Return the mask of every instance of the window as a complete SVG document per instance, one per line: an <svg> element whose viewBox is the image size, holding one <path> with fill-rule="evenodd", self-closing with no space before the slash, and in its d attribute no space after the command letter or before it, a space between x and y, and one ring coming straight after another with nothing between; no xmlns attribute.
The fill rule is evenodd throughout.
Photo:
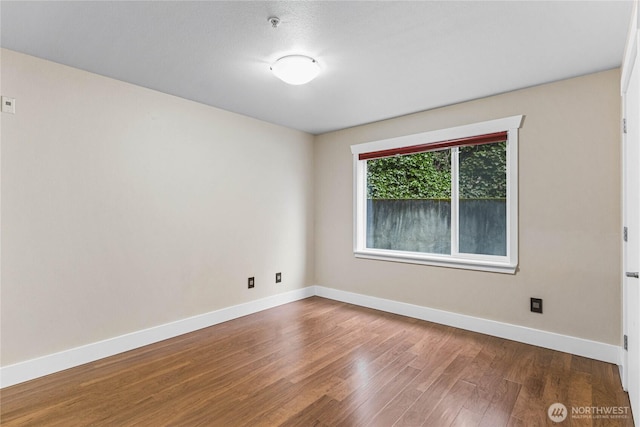
<svg viewBox="0 0 640 427"><path fill-rule="evenodd" d="M517 155L518 130L522 121L522 115L507 118L351 146L354 157L355 205L354 250L355 257L511 273L515 272L517 265Z"/></svg>

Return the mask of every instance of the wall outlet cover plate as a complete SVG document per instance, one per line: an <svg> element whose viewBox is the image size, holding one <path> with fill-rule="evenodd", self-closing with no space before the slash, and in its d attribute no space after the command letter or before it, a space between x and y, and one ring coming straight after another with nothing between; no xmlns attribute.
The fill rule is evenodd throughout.
<svg viewBox="0 0 640 427"><path fill-rule="evenodd" d="M1 111L6 113L15 114L15 99L4 96L2 96L1 99Z"/></svg>
<svg viewBox="0 0 640 427"><path fill-rule="evenodd" d="M543 302L541 298L531 298L530 301L530 308L531 312L533 312L542 314L543 312Z"/></svg>

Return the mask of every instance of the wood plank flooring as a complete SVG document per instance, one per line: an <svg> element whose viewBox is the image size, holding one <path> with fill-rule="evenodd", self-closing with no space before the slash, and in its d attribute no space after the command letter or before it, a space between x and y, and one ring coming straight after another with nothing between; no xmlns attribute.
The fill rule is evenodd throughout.
<svg viewBox="0 0 640 427"><path fill-rule="evenodd" d="M630 412L626 419L572 418L572 407L630 407L627 395L622 391L617 367L610 364L475 333L319 298L312 297L8 388L0 390L0 422L2 426L386 426L633 426ZM547 417L548 406L558 401L568 407L569 417L558 425Z"/></svg>

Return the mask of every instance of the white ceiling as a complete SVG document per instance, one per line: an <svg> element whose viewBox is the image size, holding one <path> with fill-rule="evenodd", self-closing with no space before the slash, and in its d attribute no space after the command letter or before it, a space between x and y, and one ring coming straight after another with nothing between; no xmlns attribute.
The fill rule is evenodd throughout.
<svg viewBox="0 0 640 427"><path fill-rule="evenodd" d="M254 2L240 1L178 2L79 1L12 2L4 0L0 3L1 43L3 47L289 127L317 134L548 82L618 67L621 63L631 9L631 1L468 1L394 1L308 1ZM299 52L316 58L323 69L319 78L304 86L290 86L274 78L268 68L278 57ZM268 22L269 16L278 16L282 24L275 30Z"/></svg>

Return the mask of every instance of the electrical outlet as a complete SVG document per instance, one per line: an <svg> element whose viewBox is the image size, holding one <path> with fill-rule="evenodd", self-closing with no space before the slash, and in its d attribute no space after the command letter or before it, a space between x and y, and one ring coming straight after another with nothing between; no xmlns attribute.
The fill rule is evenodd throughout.
<svg viewBox="0 0 640 427"><path fill-rule="evenodd" d="M1 99L1 111L7 113L11 114L15 114L15 99L4 96L2 96Z"/></svg>
<svg viewBox="0 0 640 427"><path fill-rule="evenodd" d="M282 281L282 273L276 273L275 278L275 282L277 283L281 283Z"/></svg>
<svg viewBox="0 0 640 427"><path fill-rule="evenodd" d="M255 281L254 277L249 277L248 280L248 288L250 289L255 287Z"/></svg>
<svg viewBox="0 0 640 427"><path fill-rule="evenodd" d="M540 298L530 298L530 311L535 313L539 313L542 314L543 312L543 300Z"/></svg>

